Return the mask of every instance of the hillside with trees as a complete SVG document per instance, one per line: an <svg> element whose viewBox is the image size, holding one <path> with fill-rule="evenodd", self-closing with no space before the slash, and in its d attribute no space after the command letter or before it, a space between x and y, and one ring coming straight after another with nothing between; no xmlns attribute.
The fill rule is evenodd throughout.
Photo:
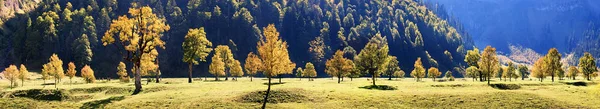
<svg viewBox="0 0 600 109"><path fill-rule="evenodd" d="M94 69L96 78L119 78L116 72L120 62L125 62L128 72L139 63L141 67L146 62L153 63L160 73L149 73L166 77L186 77L190 75L189 68L194 76L208 76L209 66L214 53L210 53L203 62L182 61L185 50L182 46L189 29L204 28L206 39L212 43L212 49L219 45L225 45L229 48L234 59L244 61L250 52L257 52L256 45L263 37L262 28L272 23L277 28L282 39L287 41L291 61L302 67L309 62L313 63L318 75L325 76L326 60L331 58L337 50L344 52L344 58L353 59L373 36L379 34L389 42L389 54L397 57L400 69L413 69L414 60L421 57L426 68L435 67L444 72L449 70L453 72L463 71L464 57L467 49L472 49L474 45L469 35L460 28L454 28L461 25L457 22L448 20L447 14L441 17L436 14L442 11L431 10L423 1L411 0L300 0L295 1L281 0L118 0L43 0L31 7L29 0L9 0L4 2L3 9L13 9L7 3L20 3L21 7L28 6L27 10L10 15L4 16L0 35L0 67L4 68L11 64L26 64L30 70L39 71L53 53L65 62L74 62L77 72L87 64ZM157 45L156 51L149 50L147 55L157 57L149 61L129 61L122 53L132 52L121 44L103 44L103 38L110 34L111 23L123 16L133 17L129 8L149 6L159 20L163 20L168 27L161 35L162 45ZM293 77L293 74L285 74L284 77ZM190 68L191 63L199 66ZM460 73L454 73L458 78Z"/></svg>

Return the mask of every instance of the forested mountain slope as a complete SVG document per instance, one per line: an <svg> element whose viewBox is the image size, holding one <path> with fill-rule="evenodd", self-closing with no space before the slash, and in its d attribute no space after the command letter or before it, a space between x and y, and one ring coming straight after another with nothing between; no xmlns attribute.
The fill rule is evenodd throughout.
<svg viewBox="0 0 600 109"><path fill-rule="evenodd" d="M42 64L47 62L52 53L57 53L63 61L68 62L74 61L79 68L89 63L96 72L97 77L116 77L116 68L122 58L117 47L111 46L103 46L100 41L112 20L126 13L131 6L150 6L158 16L166 18L166 22L171 26L171 30L164 34L163 39L166 43L166 49L159 49L158 64L164 78L186 76L187 64L182 61L182 45L185 34L191 28L205 27L208 39L213 43L213 48L217 45L227 45L231 47L235 58L239 60L244 60L249 52L256 51L257 42L262 36L261 29L269 24L275 24L282 37L289 45L290 58L298 65L303 65L308 62L314 62L320 77L327 75L323 72L325 60L330 58L336 50L344 50L349 58L359 52L372 36L378 33L386 37L390 47L390 54L397 57L403 70L410 72L417 57L423 57L425 67L436 66L443 72L448 70L457 71L461 69L465 52L474 46L470 37L461 29L454 28L453 25L461 25L456 22L449 22L444 18L438 16L422 2L411 0L117 0L41 0L35 9L22 13L15 13L14 17L1 20L6 22L0 35L0 67L5 67L11 64L26 64L31 69L40 69ZM208 63L201 63L194 71L194 75L208 76ZM459 77L460 73L452 73Z"/></svg>

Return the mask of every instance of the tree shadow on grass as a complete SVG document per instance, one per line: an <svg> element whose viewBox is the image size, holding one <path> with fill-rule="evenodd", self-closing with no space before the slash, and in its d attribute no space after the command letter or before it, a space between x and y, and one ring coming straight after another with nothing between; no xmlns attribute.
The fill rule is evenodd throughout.
<svg viewBox="0 0 600 109"><path fill-rule="evenodd" d="M502 90L516 90L521 88L522 87L516 84L506 84L500 83L498 84L491 84L489 85L490 87Z"/></svg>
<svg viewBox="0 0 600 109"><path fill-rule="evenodd" d="M397 88L393 86L383 85L370 85L368 86L358 87L363 89L378 90L397 90Z"/></svg>
<svg viewBox="0 0 600 109"><path fill-rule="evenodd" d="M114 101L120 101L126 98L123 96L114 96L116 97L112 97L105 99L97 100L84 103L80 109L98 109L103 108L108 104L113 102Z"/></svg>
<svg viewBox="0 0 600 109"><path fill-rule="evenodd" d="M279 83L280 82L274 82L276 83L271 83L271 85L276 85L285 84L287 82L283 82ZM263 83L263 85L268 85L268 83Z"/></svg>

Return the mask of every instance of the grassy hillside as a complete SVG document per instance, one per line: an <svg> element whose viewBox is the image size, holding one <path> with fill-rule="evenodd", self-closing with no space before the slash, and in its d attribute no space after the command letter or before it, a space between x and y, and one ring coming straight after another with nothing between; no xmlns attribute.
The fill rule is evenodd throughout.
<svg viewBox="0 0 600 109"><path fill-rule="evenodd" d="M584 86L576 86L564 84L572 81L548 82L526 81L500 82L496 81L492 83L516 84L522 88L515 90L502 90L489 87L485 83L473 82L469 79L449 82L434 82L427 78L425 82L415 82L412 78L395 80L378 79L378 83L396 87L399 89L394 91L373 90L358 88L371 84L366 77L352 80L346 79L340 84L330 78L321 78L314 81L300 80L296 78L286 78L282 80L283 84L273 85L276 94L280 92L279 96L268 98L274 102L280 102L267 104L267 108L600 108L598 102L600 95L589 93L595 90L596 85ZM0 108L96 108L104 106L108 108L153 108L157 107L166 108L258 108L262 105L251 97L263 97L254 94L258 91L264 91L267 86L265 85L266 79L256 78L251 82L249 78L241 78L237 81L211 81L215 78L210 78L206 81L197 81L191 84L186 83L186 78L170 78L160 81L163 83L151 83L145 86L143 93L131 97L130 92L133 88L133 83L120 83L114 80L109 82L103 81L93 84L77 84L69 85L67 78L58 88L67 93L62 101L52 100L37 100L25 97L9 98L12 91L35 89L53 89L54 86L41 86L42 81L37 80L28 82L24 86L9 90L7 80L0 81L2 89L0 101ZM78 77L74 82L83 83Z"/></svg>

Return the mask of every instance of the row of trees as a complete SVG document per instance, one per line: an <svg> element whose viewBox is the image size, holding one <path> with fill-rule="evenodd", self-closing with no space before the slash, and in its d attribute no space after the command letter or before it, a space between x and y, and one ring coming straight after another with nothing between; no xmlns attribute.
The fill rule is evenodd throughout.
<svg viewBox="0 0 600 109"><path fill-rule="evenodd" d="M43 68L41 74L45 84L46 80L50 79L54 79L55 83L54 81L55 88L57 88L57 86L65 76L68 76L71 81L71 85L72 83L72 78L74 78L76 74L76 68L74 63L70 62L68 65L68 69L65 71L63 68L63 61L55 54L53 54L49 59L50 61L46 64L43 65ZM29 79L30 74L25 65L21 64L20 68L18 70L15 65L11 65L3 71L3 73L7 79L11 82L11 87L15 87L16 84L14 82L18 80L18 79L21 80L21 85L23 86L24 85L24 81ZM81 69L81 75L87 84L88 83L94 83L95 81L94 71L87 65Z"/></svg>
<svg viewBox="0 0 600 109"><path fill-rule="evenodd" d="M537 78L542 82L546 77L550 76L554 83L555 77L562 79L566 77L574 79L581 72L587 80L591 80L591 78L597 73L598 69L596 65L594 57L589 53L585 53L579 60L579 66L571 66L565 67L569 69L564 69L561 61L561 55L556 48L551 48L546 55L536 61L530 71L526 65L516 65L510 61L506 66L501 66L501 65L496 55L496 49L488 45L481 54L477 48L472 50L468 50L465 57L465 61L469 66L466 70L466 77L472 77L475 81L478 76L480 81L488 81L488 85L491 77L498 77L501 81L504 77L505 82L507 79L512 82L513 77L515 80L520 77L523 81L527 77L531 76ZM566 70L569 72L564 72Z"/></svg>

